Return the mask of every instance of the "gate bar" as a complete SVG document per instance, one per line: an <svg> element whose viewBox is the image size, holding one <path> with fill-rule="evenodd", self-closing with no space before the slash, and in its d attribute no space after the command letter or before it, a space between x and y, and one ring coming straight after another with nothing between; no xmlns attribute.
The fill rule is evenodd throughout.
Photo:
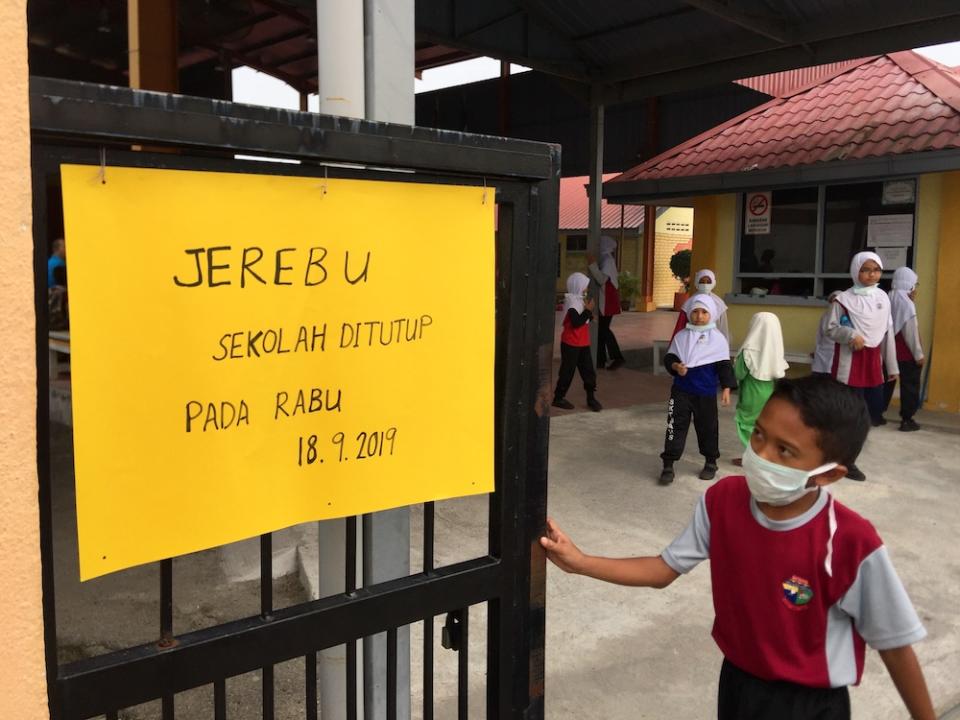
<svg viewBox="0 0 960 720"><path fill-rule="evenodd" d="M100 143L168 145L206 150L215 149L244 153L439 171L469 172L478 175L542 179L551 177L552 163L543 143L337 117L186 96L32 76L30 84L31 128L35 134ZM170 122L171 115L177 113L179 122Z"/></svg>
<svg viewBox="0 0 960 720"><path fill-rule="evenodd" d="M170 693L178 692L277 663L320 649L339 645L422 619L423 614L434 615L490 600L502 585L499 559L484 557L438 569L429 576L415 575L360 589L350 599L337 595L277 610L269 623L257 616L183 634L175 646L162 651L150 643L61 666L57 684L64 706L64 720L80 720L105 713L104 700L109 697L112 706L130 707Z"/></svg>

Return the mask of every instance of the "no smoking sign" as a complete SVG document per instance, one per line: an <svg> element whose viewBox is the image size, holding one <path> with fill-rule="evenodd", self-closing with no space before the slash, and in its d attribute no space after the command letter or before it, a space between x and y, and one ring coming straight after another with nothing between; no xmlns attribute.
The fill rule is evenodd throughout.
<svg viewBox="0 0 960 720"><path fill-rule="evenodd" d="M771 192L756 192L746 194L746 205L747 209L744 232L752 235L769 234L771 226Z"/></svg>

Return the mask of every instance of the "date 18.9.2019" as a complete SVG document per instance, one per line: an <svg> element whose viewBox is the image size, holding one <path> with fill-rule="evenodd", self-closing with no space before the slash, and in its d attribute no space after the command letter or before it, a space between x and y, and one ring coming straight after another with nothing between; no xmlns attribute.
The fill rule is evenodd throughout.
<svg viewBox="0 0 960 720"><path fill-rule="evenodd" d="M343 432L334 433L325 449L321 440L316 434L298 437L297 460L299 466L307 466L322 463L327 459L338 462L343 462L353 459L360 460L391 456L394 454L397 434L397 427L391 427L383 430L361 431L352 439ZM333 452L326 458L324 449Z"/></svg>

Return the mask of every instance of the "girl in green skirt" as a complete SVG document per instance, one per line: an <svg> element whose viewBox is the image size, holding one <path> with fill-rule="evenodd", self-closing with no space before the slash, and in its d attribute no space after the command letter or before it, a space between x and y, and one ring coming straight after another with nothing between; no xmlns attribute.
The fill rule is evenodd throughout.
<svg viewBox="0 0 960 720"><path fill-rule="evenodd" d="M756 419L772 393L775 380L784 376L789 364L785 361L781 326L776 315L769 312L759 312L752 317L748 332L736 360L734 369L739 386L739 391L735 419L738 435L744 446L749 445ZM735 459L734 464L740 463Z"/></svg>

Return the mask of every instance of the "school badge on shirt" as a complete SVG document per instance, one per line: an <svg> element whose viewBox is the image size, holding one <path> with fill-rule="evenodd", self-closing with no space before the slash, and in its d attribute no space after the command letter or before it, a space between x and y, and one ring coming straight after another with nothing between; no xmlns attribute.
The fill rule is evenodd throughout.
<svg viewBox="0 0 960 720"><path fill-rule="evenodd" d="M800 576L793 575L790 579L783 581L782 585L784 605L793 610L799 610L806 609L814 594L809 582Z"/></svg>

